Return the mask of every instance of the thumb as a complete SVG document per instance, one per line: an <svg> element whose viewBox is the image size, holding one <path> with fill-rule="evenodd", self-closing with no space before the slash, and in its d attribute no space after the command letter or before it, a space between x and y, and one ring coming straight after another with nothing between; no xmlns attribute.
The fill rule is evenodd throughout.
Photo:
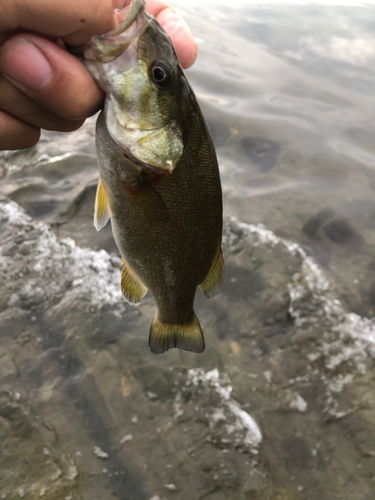
<svg viewBox="0 0 375 500"><path fill-rule="evenodd" d="M6 41L0 48L0 71L11 83L44 107L61 117L75 120L85 118L99 109L103 96L101 91L94 82L91 76L83 64L72 55L49 40L32 34L27 33L16 35Z"/></svg>

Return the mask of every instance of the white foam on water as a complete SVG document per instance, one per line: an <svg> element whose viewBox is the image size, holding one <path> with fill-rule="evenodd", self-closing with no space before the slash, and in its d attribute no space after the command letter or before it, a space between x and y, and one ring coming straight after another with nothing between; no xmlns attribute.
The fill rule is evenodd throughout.
<svg viewBox="0 0 375 500"><path fill-rule="evenodd" d="M206 389L214 391L219 397L220 402L218 406L212 408L212 412L209 417L210 427L213 429L218 422L224 423L224 427L228 435L232 437L235 445L240 442L250 448L254 453L262 440L262 434L256 422L231 396L232 388L226 375L221 375L219 370L215 369L205 372L203 369L197 368L188 370L187 385L197 386L202 385Z"/></svg>
<svg viewBox="0 0 375 500"><path fill-rule="evenodd" d="M356 374L366 373L369 358L375 359L375 321L346 311L338 299L332 286L314 260L308 256L298 244L280 238L262 224L255 225L238 222L235 218L231 218L229 226L233 226L235 231L224 231L224 244L230 247L235 246L238 240L237 231L242 229L241 242L245 239L248 245L254 247L264 245L269 248L279 245L287 252L301 261L299 272L292 276L287 288L290 297L289 314L294 320L296 328L308 326L322 329L322 335L308 354L308 359L312 365L317 360L324 359L325 371L322 376L327 378L327 391L328 399L332 400L332 393L341 392L345 386L352 382ZM302 409L303 403L298 400L295 405L297 409ZM313 310L309 309L306 315L307 306L313 305Z"/></svg>
<svg viewBox="0 0 375 500"><path fill-rule="evenodd" d="M41 298L49 299L56 295L69 281L69 285L59 305L76 298L84 297L89 301L90 305L96 307L123 302L120 284L121 279L120 260L115 255L110 255L104 250L97 251L87 248L81 248L70 238L59 240L47 225L41 222L37 222L30 218L21 207L14 202L0 203L0 221L3 220L17 230L17 236L24 237L25 242L32 246L30 254L22 255L24 263L24 276L22 288L11 297L10 305L16 306L20 295L25 296L40 294ZM16 272L20 273L14 264L15 257L1 254L2 249L10 242L4 241L0 246L0 267L9 271L14 267ZM43 288L44 278L49 289Z"/></svg>
<svg viewBox="0 0 375 500"><path fill-rule="evenodd" d="M327 343L323 338L321 345L321 350L325 358L325 365L327 370L333 372L341 365L346 362L350 362L358 373L366 372L366 361L368 357L375 358L375 322L371 319L362 317L357 314L346 312L341 303L336 297L331 285L325 277L322 271L312 259L306 256L302 249L298 249L303 260L301 272L294 276L292 281L289 285L289 292L291 300L289 312L294 318L298 327L312 320L308 317L303 317L299 314L301 310L300 303L311 298L316 302L316 309L320 311L320 316L328 323L327 331L335 334L335 340L329 339Z"/></svg>

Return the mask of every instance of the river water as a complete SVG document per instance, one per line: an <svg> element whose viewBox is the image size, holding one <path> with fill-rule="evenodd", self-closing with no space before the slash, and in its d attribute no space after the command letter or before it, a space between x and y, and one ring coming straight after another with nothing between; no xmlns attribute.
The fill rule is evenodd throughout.
<svg viewBox="0 0 375 500"><path fill-rule="evenodd" d="M120 260L108 226L97 234L92 223L97 174L94 140L95 117L89 120L81 130L71 134L45 133L37 146L26 151L1 153L0 165L0 499L97 500L116 498L123 500L295 500L338 499L373 500L375 496L375 320L375 112L375 8L372 4L338 5L232 2L230 6L181 0L171 2L192 27L199 47L199 60L187 73L207 118L217 148L224 192L226 278L222 291L209 301L197 293L196 310L206 336L206 351L200 355L174 350L162 356L152 356L147 346L149 326L154 314L154 302L148 294L139 306L129 306L120 296Z"/></svg>

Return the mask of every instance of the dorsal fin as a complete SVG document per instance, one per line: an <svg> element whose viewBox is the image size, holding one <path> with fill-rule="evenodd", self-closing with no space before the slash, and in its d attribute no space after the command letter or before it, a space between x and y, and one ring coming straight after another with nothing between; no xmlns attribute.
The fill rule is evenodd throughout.
<svg viewBox="0 0 375 500"><path fill-rule="evenodd" d="M221 244L219 244L212 264L203 282L199 286L205 294L207 298L211 298L217 293L223 282L224 274L224 262L222 253Z"/></svg>
<svg viewBox="0 0 375 500"><path fill-rule="evenodd" d="M97 231L101 229L106 225L111 215L110 212L108 202L108 197L106 189L100 177L99 177L96 194L95 205L94 221L94 225Z"/></svg>
<svg viewBox="0 0 375 500"><path fill-rule="evenodd" d="M147 292L147 288L140 279L137 275L123 259L122 260L123 266L122 271L121 282L121 286L123 295L127 302L133 305L138 304Z"/></svg>

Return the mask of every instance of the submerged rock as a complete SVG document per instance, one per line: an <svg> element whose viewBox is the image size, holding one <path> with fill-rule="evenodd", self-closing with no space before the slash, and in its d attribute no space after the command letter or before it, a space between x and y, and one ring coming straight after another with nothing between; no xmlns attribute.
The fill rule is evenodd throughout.
<svg viewBox="0 0 375 500"><path fill-rule="evenodd" d="M2 383L0 398L0 492L8 499L41 497L46 499L87 498L95 500L112 497L141 500L156 497L235 499L315 498L318 490L320 498L372 498L375 455L374 424L375 401L367 387L374 374L375 332L374 322L345 311L321 270L298 245L279 238L265 227L239 223L234 219L226 219L223 240L229 281L211 302L198 293L196 306L208 343L202 356L175 350L162 356L153 356L147 348L148 328L154 312L153 300L147 296L138 308L125 303L120 292L120 261L116 255L77 246L72 239L59 239L47 224L33 221L15 202L0 202L0 376ZM355 484L350 482L352 470L357 470ZM241 293L234 287L239 279Z"/></svg>
<svg viewBox="0 0 375 500"><path fill-rule="evenodd" d="M241 140L241 143L247 155L256 167L262 172L267 172L273 168L274 168L277 163L278 157L281 151L281 145L274 141L260 137L246 137Z"/></svg>

